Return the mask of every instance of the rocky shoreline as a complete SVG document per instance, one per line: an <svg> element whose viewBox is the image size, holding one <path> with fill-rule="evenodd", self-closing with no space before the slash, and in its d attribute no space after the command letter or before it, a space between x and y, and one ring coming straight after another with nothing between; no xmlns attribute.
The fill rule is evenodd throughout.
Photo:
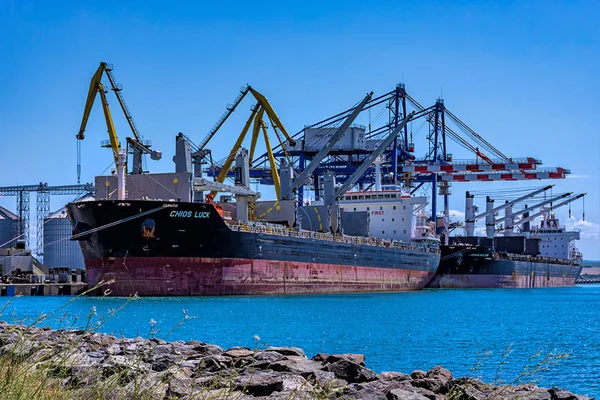
<svg viewBox="0 0 600 400"><path fill-rule="evenodd" d="M7 394L14 390L26 391L29 385L38 385L36 398L85 399L288 399L339 399L392 400L491 399L578 400L589 399L557 388L546 389L531 385L509 386L493 386L471 378L454 378L448 370L437 366L428 371L414 371L410 375L398 372L385 372L377 374L365 366L365 356L358 354L316 355L309 360L302 349L293 347L272 347L255 350L243 347L227 349L195 340L167 342L159 339L123 338L86 331L54 330L47 328L34 328L0 322L0 383L1 392Z"/></svg>

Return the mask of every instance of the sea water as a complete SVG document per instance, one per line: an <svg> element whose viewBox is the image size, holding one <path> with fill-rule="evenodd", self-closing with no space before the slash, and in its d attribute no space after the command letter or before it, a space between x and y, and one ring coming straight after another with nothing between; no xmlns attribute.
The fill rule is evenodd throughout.
<svg viewBox="0 0 600 400"><path fill-rule="evenodd" d="M152 336L170 340L199 340L219 345L224 348L239 346L262 348L269 346L294 346L303 348L309 357L317 353L361 353L366 355L366 365L377 372L386 371L410 372L416 369L426 370L438 364L450 369L454 375L479 377L487 382L532 382L544 387L558 386L576 393L600 396L600 285L581 285L568 288L530 289L428 290L404 293L321 295L162 298L26 297L1 299L0 303L9 301L0 318L7 321L31 323L44 314L38 325L57 327L91 327L99 331L127 337Z"/></svg>

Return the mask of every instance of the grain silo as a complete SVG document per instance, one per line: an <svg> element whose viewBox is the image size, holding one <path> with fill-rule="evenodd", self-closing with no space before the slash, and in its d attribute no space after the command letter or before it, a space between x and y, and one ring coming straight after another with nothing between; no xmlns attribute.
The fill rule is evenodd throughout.
<svg viewBox="0 0 600 400"><path fill-rule="evenodd" d="M48 268L66 267L73 269L84 269L84 259L78 241L73 241L69 240L72 234L72 227L64 207L47 216L44 220L44 265Z"/></svg>
<svg viewBox="0 0 600 400"><path fill-rule="evenodd" d="M18 217L14 214L6 209L0 206L0 248L16 247L16 237L18 233L19 221Z"/></svg>

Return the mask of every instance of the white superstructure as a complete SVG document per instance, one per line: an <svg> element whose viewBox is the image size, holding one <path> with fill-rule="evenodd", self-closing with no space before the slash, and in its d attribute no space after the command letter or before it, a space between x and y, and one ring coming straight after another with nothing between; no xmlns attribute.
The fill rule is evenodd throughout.
<svg viewBox="0 0 600 400"><path fill-rule="evenodd" d="M532 229L529 233L529 237L540 239L539 249L542 255L540 256L564 259L572 259L581 258L581 254L573 242L580 239L580 231L567 231L565 227L560 224L554 213L548 213L543 216L539 226Z"/></svg>
<svg viewBox="0 0 600 400"><path fill-rule="evenodd" d="M357 192L348 192L340 198L339 204L342 211L351 212L365 211L369 213L369 228L371 236L379 238L409 242L413 240L436 240L433 229L433 223L428 221L428 216L421 212L428 203L425 196L413 197L408 193L402 191L396 186L383 186L381 190Z"/></svg>

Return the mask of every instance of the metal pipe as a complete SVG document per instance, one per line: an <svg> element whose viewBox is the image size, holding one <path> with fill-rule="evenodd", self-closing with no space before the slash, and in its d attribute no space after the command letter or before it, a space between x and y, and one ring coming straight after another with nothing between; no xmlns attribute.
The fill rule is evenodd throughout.
<svg viewBox="0 0 600 400"><path fill-rule="evenodd" d="M487 196L486 201L486 212L487 216L486 217L486 234L487 238L493 238L495 233L494 214L494 200Z"/></svg>

